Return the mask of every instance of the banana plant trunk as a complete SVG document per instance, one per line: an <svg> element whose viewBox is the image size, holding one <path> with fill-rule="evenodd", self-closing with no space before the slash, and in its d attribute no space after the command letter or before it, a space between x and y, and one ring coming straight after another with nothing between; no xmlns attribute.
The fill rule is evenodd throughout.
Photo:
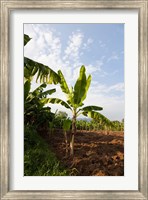
<svg viewBox="0 0 148 200"><path fill-rule="evenodd" d="M67 131L64 131L65 142L66 146L66 158L68 155L68 144Z"/></svg>
<svg viewBox="0 0 148 200"><path fill-rule="evenodd" d="M73 115L72 122L72 129L70 141L70 156L72 156L73 158L74 154L74 137L76 133L76 112L75 110Z"/></svg>

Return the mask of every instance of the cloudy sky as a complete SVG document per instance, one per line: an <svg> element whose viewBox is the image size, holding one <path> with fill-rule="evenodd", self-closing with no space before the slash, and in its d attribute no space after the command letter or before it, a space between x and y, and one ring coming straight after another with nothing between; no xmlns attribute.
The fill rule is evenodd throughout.
<svg viewBox="0 0 148 200"><path fill-rule="evenodd" d="M122 120L124 117L124 24L24 24L24 33L29 35L32 39L24 48L24 55L34 60L47 65L55 71L61 69L69 86L73 86L78 76L81 65L85 65L86 69L86 73L92 75L92 81L85 102L84 100L85 105L95 105L103 107L103 111L100 112L112 120ZM52 88L56 88L56 93L51 96L56 97L66 100L65 95L61 91L60 86L49 85L47 89ZM63 111L67 111L65 108L59 105L55 105L49 104L53 112L57 109ZM32 89L35 89L39 85L34 82L32 84ZM70 112L67 113L71 116Z"/></svg>

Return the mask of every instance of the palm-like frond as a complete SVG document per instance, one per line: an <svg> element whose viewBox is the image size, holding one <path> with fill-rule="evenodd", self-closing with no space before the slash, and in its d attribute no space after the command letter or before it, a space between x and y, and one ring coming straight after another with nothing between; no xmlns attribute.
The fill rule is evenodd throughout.
<svg viewBox="0 0 148 200"><path fill-rule="evenodd" d="M92 106L87 106L80 109L79 111L87 112L92 111L99 111L103 110L103 108L98 106L96 106L90 105Z"/></svg>
<svg viewBox="0 0 148 200"><path fill-rule="evenodd" d="M73 92L73 88L71 87L69 88L67 83L62 72L61 71L60 69L58 72L58 74L60 78L60 86L62 91L66 94L67 98L67 103L72 106L74 106L74 101L73 96L74 96Z"/></svg>
<svg viewBox="0 0 148 200"><path fill-rule="evenodd" d="M91 118L94 119L94 120L99 122L102 121L107 125L113 126L111 125L113 125L111 121L103 115L97 112L93 111L86 111L82 113L83 115Z"/></svg>
<svg viewBox="0 0 148 200"><path fill-rule="evenodd" d="M60 78L59 75L50 68L47 66L32 60L26 57L24 57L24 75L25 79L29 80L31 81L34 75L37 74L36 83L38 80L42 83L46 82L48 84L53 84L51 83L58 84L60 82Z"/></svg>
<svg viewBox="0 0 148 200"><path fill-rule="evenodd" d="M81 97L81 101L82 103L85 99L87 95L88 90L91 82L91 75L89 75L86 81L85 92L82 98Z"/></svg>
<svg viewBox="0 0 148 200"><path fill-rule="evenodd" d="M42 97L45 98L48 96L46 95L50 95L56 92L56 89L49 89L51 90L47 90L43 92L38 95L41 99Z"/></svg>
<svg viewBox="0 0 148 200"><path fill-rule="evenodd" d="M45 103L42 99L47 97L47 95L49 95L55 92L56 91L55 89L51 89L43 92L44 88L46 88L47 84L44 83L42 84L38 87L32 92L30 92L30 88L31 84L30 81L26 81L24 85L24 103L25 113L27 113L31 111L32 111L37 108L39 109L44 108L42 107L46 104Z"/></svg>
<svg viewBox="0 0 148 200"><path fill-rule="evenodd" d="M67 83L62 72L61 71L60 69L58 72L58 74L60 78L60 86L63 92L69 95L70 93L70 91Z"/></svg>
<svg viewBox="0 0 148 200"><path fill-rule="evenodd" d="M82 106L83 105L82 103L86 97L87 92L89 88L91 80L91 78L90 74L86 80L85 67L86 66L81 66L81 67L80 71L79 76L74 87L74 104L78 107Z"/></svg>
<svg viewBox="0 0 148 200"><path fill-rule="evenodd" d="M64 101L60 99L56 98L44 98L46 99L42 99L41 102L43 102L45 104L49 103L56 104L60 104L65 107L69 109L71 109L71 107Z"/></svg>

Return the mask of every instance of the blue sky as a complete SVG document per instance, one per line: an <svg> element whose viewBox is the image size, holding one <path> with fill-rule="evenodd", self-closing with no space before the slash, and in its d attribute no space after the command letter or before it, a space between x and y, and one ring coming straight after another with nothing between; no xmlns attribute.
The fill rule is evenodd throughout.
<svg viewBox="0 0 148 200"><path fill-rule="evenodd" d="M69 86L73 86L78 76L81 65L85 65L86 69L86 73L92 75L92 80L85 103L85 105L95 105L102 106L104 110L100 112L112 120L122 120L124 117L124 24L24 24L24 33L29 35L32 39L24 48L24 55L34 60L49 66L51 68L56 71L61 68ZM66 98L61 91L59 86L49 85L48 88L56 88L57 92L51 96L66 100ZM57 105L50 105L53 111L57 110L67 111L64 107ZM33 80L32 89L38 86ZM71 116L69 112L67 113Z"/></svg>

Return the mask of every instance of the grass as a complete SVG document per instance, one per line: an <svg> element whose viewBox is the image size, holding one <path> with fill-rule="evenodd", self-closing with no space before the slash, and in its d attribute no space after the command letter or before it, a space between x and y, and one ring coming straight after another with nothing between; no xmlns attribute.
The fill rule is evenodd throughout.
<svg viewBox="0 0 148 200"><path fill-rule="evenodd" d="M68 173L60 164L53 152L51 152L48 146L45 141L41 138L34 128L30 126L25 126L24 137L24 175L27 176L66 176L69 174Z"/></svg>

